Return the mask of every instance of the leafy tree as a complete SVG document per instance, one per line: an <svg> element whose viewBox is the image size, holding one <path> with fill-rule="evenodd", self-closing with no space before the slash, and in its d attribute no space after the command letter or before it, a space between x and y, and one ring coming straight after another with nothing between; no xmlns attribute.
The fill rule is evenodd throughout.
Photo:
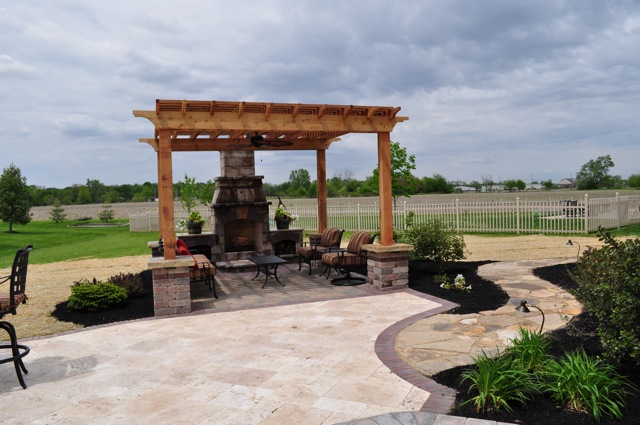
<svg viewBox="0 0 640 425"><path fill-rule="evenodd" d="M26 179L21 174L20 169L11 163L3 172L0 178L0 220L9 223L9 233L13 233L13 223L25 225L30 222L31 218L29 214L31 208L30 191L26 183Z"/></svg>
<svg viewBox="0 0 640 425"><path fill-rule="evenodd" d="M504 181L504 188L510 191L518 190L518 191L526 189L526 184L523 180L520 179L516 180L508 180Z"/></svg>
<svg viewBox="0 0 640 425"><path fill-rule="evenodd" d="M640 174L634 174L630 176L629 177L627 181L628 186L633 187L640 187Z"/></svg>
<svg viewBox="0 0 640 425"><path fill-rule="evenodd" d="M555 185L550 178L549 180L543 182L542 185L546 190L550 190L554 188L555 186Z"/></svg>
<svg viewBox="0 0 640 425"><path fill-rule="evenodd" d="M415 155L408 155L406 149L401 147L400 143L391 141L391 161L392 197L395 206L397 198L401 196L405 196L409 197L415 193L417 183L415 178L410 172L416 169L415 160ZM375 193L379 192L378 187L379 179L378 172L378 168L373 170L373 175L371 179L371 184L375 186Z"/></svg>
<svg viewBox="0 0 640 425"><path fill-rule="evenodd" d="M299 169L291 171L289 178L290 183L293 188L302 188L306 189L311 183L310 175L307 169Z"/></svg>
<svg viewBox="0 0 640 425"><path fill-rule="evenodd" d="M614 165L610 155L604 155L606 156L601 156L594 160L590 160L582 166L576 177L578 189L583 190L594 189L606 187L610 187L612 184L612 179L608 172Z"/></svg>
<svg viewBox="0 0 640 425"><path fill-rule="evenodd" d="M186 173L183 181L179 182L176 186L180 193L180 201L183 208L185 210L189 213L195 208L197 202L198 188L195 177L189 177Z"/></svg>
<svg viewBox="0 0 640 425"><path fill-rule="evenodd" d="M87 179L86 186L88 189L91 196L91 203L100 202L107 190L105 185L96 179Z"/></svg>
<svg viewBox="0 0 640 425"><path fill-rule="evenodd" d="M482 184L479 182L475 180L474 180L469 183L469 186L474 188L477 191L475 192L480 192L482 188Z"/></svg>
<svg viewBox="0 0 640 425"><path fill-rule="evenodd" d="M89 188L85 186L80 186L77 193L76 202L78 204L89 204L93 202Z"/></svg>
<svg viewBox="0 0 640 425"><path fill-rule="evenodd" d="M454 188L453 184L447 181L443 176L435 173L432 177L425 177L420 180L420 188L422 193L453 193Z"/></svg>
<svg viewBox="0 0 640 425"><path fill-rule="evenodd" d="M210 178L207 182L199 184L198 189L198 198L201 204L207 206L212 202L215 189L215 183Z"/></svg>

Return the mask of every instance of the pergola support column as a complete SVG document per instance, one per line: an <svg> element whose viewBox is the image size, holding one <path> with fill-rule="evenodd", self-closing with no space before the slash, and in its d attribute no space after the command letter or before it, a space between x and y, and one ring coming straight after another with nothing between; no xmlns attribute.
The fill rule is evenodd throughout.
<svg viewBox="0 0 640 425"><path fill-rule="evenodd" d="M172 161L171 136L171 130L165 129L159 129L158 171L159 180L158 187L160 219L160 234L163 240L164 246L164 258L168 260L176 258L175 245L174 211L173 194Z"/></svg>
<svg viewBox="0 0 640 425"><path fill-rule="evenodd" d="M378 134L378 160L379 194L380 216L380 244L385 245L393 245L393 225L392 202L392 193L391 146L390 132L382 132Z"/></svg>
<svg viewBox="0 0 640 425"><path fill-rule="evenodd" d="M328 226L327 207L327 195L326 172L326 150L316 150L317 168L317 184L318 216L318 231L321 232L325 230Z"/></svg>

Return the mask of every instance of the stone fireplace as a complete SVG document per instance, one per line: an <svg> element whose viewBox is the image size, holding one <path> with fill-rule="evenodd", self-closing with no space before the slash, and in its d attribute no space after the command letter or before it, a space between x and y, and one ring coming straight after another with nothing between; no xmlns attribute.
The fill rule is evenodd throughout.
<svg viewBox="0 0 640 425"><path fill-rule="evenodd" d="M274 253L270 238L269 207L272 203L267 201L262 189L262 182L263 176L255 176L254 153L241 151L223 151L220 158L221 164L221 176L215 179L216 186L211 206L212 216L213 245L211 251L213 261L234 261L247 259L253 255L268 255Z"/></svg>

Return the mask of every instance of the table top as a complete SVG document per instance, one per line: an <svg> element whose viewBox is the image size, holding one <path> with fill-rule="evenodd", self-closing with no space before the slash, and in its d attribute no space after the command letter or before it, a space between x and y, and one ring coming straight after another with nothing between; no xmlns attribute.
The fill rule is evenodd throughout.
<svg viewBox="0 0 640 425"><path fill-rule="evenodd" d="M286 260L274 255L266 255L262 256L253 256L248 259L253 262L257 265L270 265L283 264L287 262Z"/></svg>

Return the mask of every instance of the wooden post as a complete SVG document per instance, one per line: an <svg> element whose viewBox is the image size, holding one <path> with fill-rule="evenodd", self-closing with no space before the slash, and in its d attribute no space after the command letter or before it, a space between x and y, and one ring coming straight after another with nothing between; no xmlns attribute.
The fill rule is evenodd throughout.
<svg viewBox="0 0 640 425"><path fill-rule="evenodd" d="M157 179L158 183L162 180L161 174L160 159L160 154L159 149L156 153L157 159ZM158 214L159 228L159 235L160 239L163 239L163 218L162 214ZM158 186L158 203L160 206L160 190L159 183ZM158 211L161 211L160 207Z"/></svg>
<svg viewBox="0 0 640 425"><path fill-rule="evenodd" d="M158 172L159 178L158 185L160 220L161 227L160 232L163 238L164 248L164 259L176 259L175 246L174 208L172 179L172 162L171 139L171 130L167 129L159 129L159 150L158 154L159 162Z"/></svg>
<svg viewBox="0 0 640 425"><path fill-rule="evenodd" d="M391 180L392 176L391 163L391 141L389 132L378 133L378 161L379 183L380 224L380 243L383 245L393 245L393 226L392 203L392 184Z"/></svg>
<svg viewBox="0 0 640 425"><path fill-rule="evenodd" d="M318 211L318 231L321 232L326 229L328 225L327 220L327 196L326 173L326 150L316 150L317 164L317 189Z"/></svg>

